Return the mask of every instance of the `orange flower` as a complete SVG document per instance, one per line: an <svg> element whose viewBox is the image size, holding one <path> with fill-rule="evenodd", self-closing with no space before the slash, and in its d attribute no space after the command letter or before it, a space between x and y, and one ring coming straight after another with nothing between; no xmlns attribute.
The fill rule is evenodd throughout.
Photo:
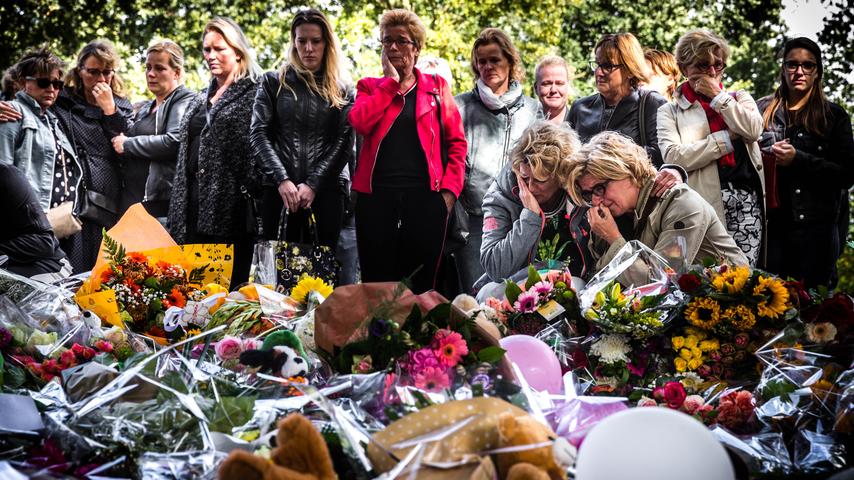
<svg viewBox="0 0 854 480"><path fill-rule="evenodd" d="M186 296L176 287L174 287L169 295L169 297L174 305L182 309L186 304Z"/></svg>
<svg viewBox="0 0 854 480"><path fill-rule="evenodd" d="M146 263L148 262L148 258L143 254L139 252L131 252L126 254L125 258L131 261L139 263Z"/></svg>

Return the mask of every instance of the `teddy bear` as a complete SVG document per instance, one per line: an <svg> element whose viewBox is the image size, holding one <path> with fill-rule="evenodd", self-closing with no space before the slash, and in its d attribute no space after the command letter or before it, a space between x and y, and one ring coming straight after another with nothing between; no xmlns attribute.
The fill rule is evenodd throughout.
<svg viewBox="0 0 854 480"><path fill-rule="evenodd" d="M500 414L498 420L499 450L522 445L551 444L543 447L516 451L505 451L496 455L498 470L502 477L508 480L564 480L567 476L567 468L573 464L576 453L573 447L564 439L553 434L550 429L529 415L518 416L505 412Z"/></svg>
<svg viewBox="0 0 854 480"><path fill-rule="evenodd" d="M269 460L241 449L233 450L219 468L218 479L224 480L332 480L337 478L328 448L321 434L305 416L294 412L279 422L275 448L271 451Z"/></svg>

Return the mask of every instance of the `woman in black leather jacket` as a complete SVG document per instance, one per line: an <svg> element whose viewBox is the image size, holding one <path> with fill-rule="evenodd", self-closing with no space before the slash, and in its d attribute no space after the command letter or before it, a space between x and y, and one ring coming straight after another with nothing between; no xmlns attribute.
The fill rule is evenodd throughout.
<svg viewBox="0 0 854 480"><path fill-rule="evenodd" d="M345 167L353 153L354 135L346 116L353 99L352 90L345 85L340 71L338 41L325 15L314 8L298 12L291 25L291 43L287 60L279 71L265 74L257 91L250 133L252 150L264 175L264 192L262 212L265 238L275 239L284 206L289 212L286 239L293 241L312 241L306 230L310 213L314 212L320 244L335 248L343 222L347 184L349 176Z"/></svg>
<svg viewBox="0 0 854 480"><path fill-rule="evenodd" d="M166 224L179 146L180 121L195 93L182 85L184 59L183 50L173 42L165 40L148 47L145 66L148 88L156 97L141 106L126 134L122 134L112 139L113 148L120 155L124 177L124 187L122 192L121 211L125 210L134 203L142 202L148 213Z"/></svg>
<svg viewBox="0 0 854 480"><path fill-rule="evenodd" d="M571 106L568 118L569 123L578 134L582 142L587 142L596 134L606 130L619 132L628 136L644 148L655 166L660 167L663 162L661 153L658 145L656 113L659 106L666 103L666 99L655 91L638 89L639 83L649 83L649 68L646 63L642 47L632 33L618 33L604 35L594 48L595 60L589 64L594 73L598 93L575 101Z"/></svg>
<svg viewBox="0 0 854 480"><path fill-rule="evenodd" d="M854 143L850 118L839 105L827 101L823 93L822 80L823 69L820 48L811 40L802 37L789 40L784 47L780 85L774 94L758 101L759 109L764 112L765 141L763 147L768 202L767 267L772 272L804 281L807 287L834 286L836 282L836 262L846 239L840 237L839 223L848 226L847 193L854 182Z"/></svg>

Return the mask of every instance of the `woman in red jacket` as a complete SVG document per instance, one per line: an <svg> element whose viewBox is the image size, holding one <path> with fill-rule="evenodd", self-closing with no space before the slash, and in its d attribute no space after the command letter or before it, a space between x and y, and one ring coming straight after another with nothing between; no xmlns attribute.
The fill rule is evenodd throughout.
<svg viewBox="0 0 854 480"><path fill-rule="evenodd" d="M364 138L353 180L353 189L359 193L355 211L358 248L363 282L396 281L413 274L410 286L416 294L433 288L442 254L448 215L463 186L467 146L460 116L447 83L439 76L423 75L415 66L425 39L425 26L412 11L397 9L385 12L380 20L383 78L362 78L357 85L357 97L348 117L354 130Z"/></svg>

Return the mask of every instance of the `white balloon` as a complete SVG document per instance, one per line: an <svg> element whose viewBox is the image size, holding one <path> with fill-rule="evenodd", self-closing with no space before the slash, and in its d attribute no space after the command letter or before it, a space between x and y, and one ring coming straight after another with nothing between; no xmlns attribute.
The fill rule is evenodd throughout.
<svg viewBox="0 0 854 480"><path fill-rule="evenodd" d="M639 407L620 412L606 418L592 429L580 447L576 464L576 480L681 480L687 478L694 480L734 480L735 476L731 462L724 448L703 424L686 414L665 407Z"/></svg>

